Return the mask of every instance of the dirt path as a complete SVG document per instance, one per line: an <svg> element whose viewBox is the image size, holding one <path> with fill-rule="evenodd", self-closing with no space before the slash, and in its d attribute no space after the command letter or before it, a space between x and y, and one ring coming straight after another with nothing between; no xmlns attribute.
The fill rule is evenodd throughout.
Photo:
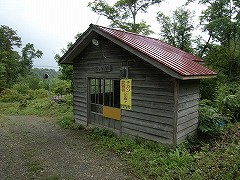
<svg viewBox="0 0 240 180"><path fill-rule="evenodd" d="M61 129L53 119L31 116L8 116L5 118L0 118L0 180L31 179L58 180L97 179L98 180L107 179L121 180L124 179L133 179L116 156L112 155L106 156L102 156L98 153L96 153L84 130L71 130Z"/></svg>

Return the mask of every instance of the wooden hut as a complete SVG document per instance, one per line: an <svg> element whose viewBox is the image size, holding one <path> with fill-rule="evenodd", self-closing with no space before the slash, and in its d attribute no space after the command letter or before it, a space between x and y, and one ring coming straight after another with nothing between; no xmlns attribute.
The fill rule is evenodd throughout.
<svg viewBox="0 0 240 180"><path fill-rule="evenodd" d="M202 65L203 60L159 40L152 38L120 30L90 24L90 26L73 45L61 58L60 63L65 64L73 64L73 80L74 112L75 122L81 124L92 127L102 127L107 128L121 135L125 135L136 136L175 146L180 143L188 136L195 134L198 124L199 90L200 79L214 77L216 73Z"/></svg>

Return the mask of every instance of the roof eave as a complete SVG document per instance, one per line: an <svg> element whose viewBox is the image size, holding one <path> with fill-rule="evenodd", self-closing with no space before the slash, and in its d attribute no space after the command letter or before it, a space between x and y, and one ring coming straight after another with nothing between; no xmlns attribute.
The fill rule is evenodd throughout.
<svg viewBox="0 0 240 180"><path fill-rule="evenodd" d="M187 80L202 79L213 78L217 76L217 74L210 74L208 75L201 75L187 76L181 76L183 77L182 80Z"/></svg>
<svg viewBox="0 0 240 180"><path fill-rule="evenodd" d="M92 39L96 37L97 33L93 30L95 30L93 25L90 25L89 27L76 41L68 50L60 59L60 64L73 64L74 59L82 52L91 41Z"/></svg>

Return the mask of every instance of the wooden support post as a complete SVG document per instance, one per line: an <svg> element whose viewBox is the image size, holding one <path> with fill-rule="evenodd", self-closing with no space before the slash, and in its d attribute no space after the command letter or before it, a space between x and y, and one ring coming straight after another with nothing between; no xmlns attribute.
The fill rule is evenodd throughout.
<svg viewBox="0 0 240 180"><path fill-rule="evenodd" d="M179 90L179 81L178 79L174 79L174 113L173 128L173 145L174 149L176 148L177 144L177 126L178 110L178 106Z"/></svg>

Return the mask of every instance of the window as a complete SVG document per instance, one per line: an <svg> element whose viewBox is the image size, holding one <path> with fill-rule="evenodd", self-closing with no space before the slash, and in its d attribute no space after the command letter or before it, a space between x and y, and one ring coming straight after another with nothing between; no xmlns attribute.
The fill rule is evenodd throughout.
<svg viewBox="0 0 240 180"><path fill-rule="evenodd" d="M120 108L120 82L119 80L107 79L90 79L90 91L91 111L94 112L102 114L102 110L103 106L107 106L111 107Z"/></svg>

